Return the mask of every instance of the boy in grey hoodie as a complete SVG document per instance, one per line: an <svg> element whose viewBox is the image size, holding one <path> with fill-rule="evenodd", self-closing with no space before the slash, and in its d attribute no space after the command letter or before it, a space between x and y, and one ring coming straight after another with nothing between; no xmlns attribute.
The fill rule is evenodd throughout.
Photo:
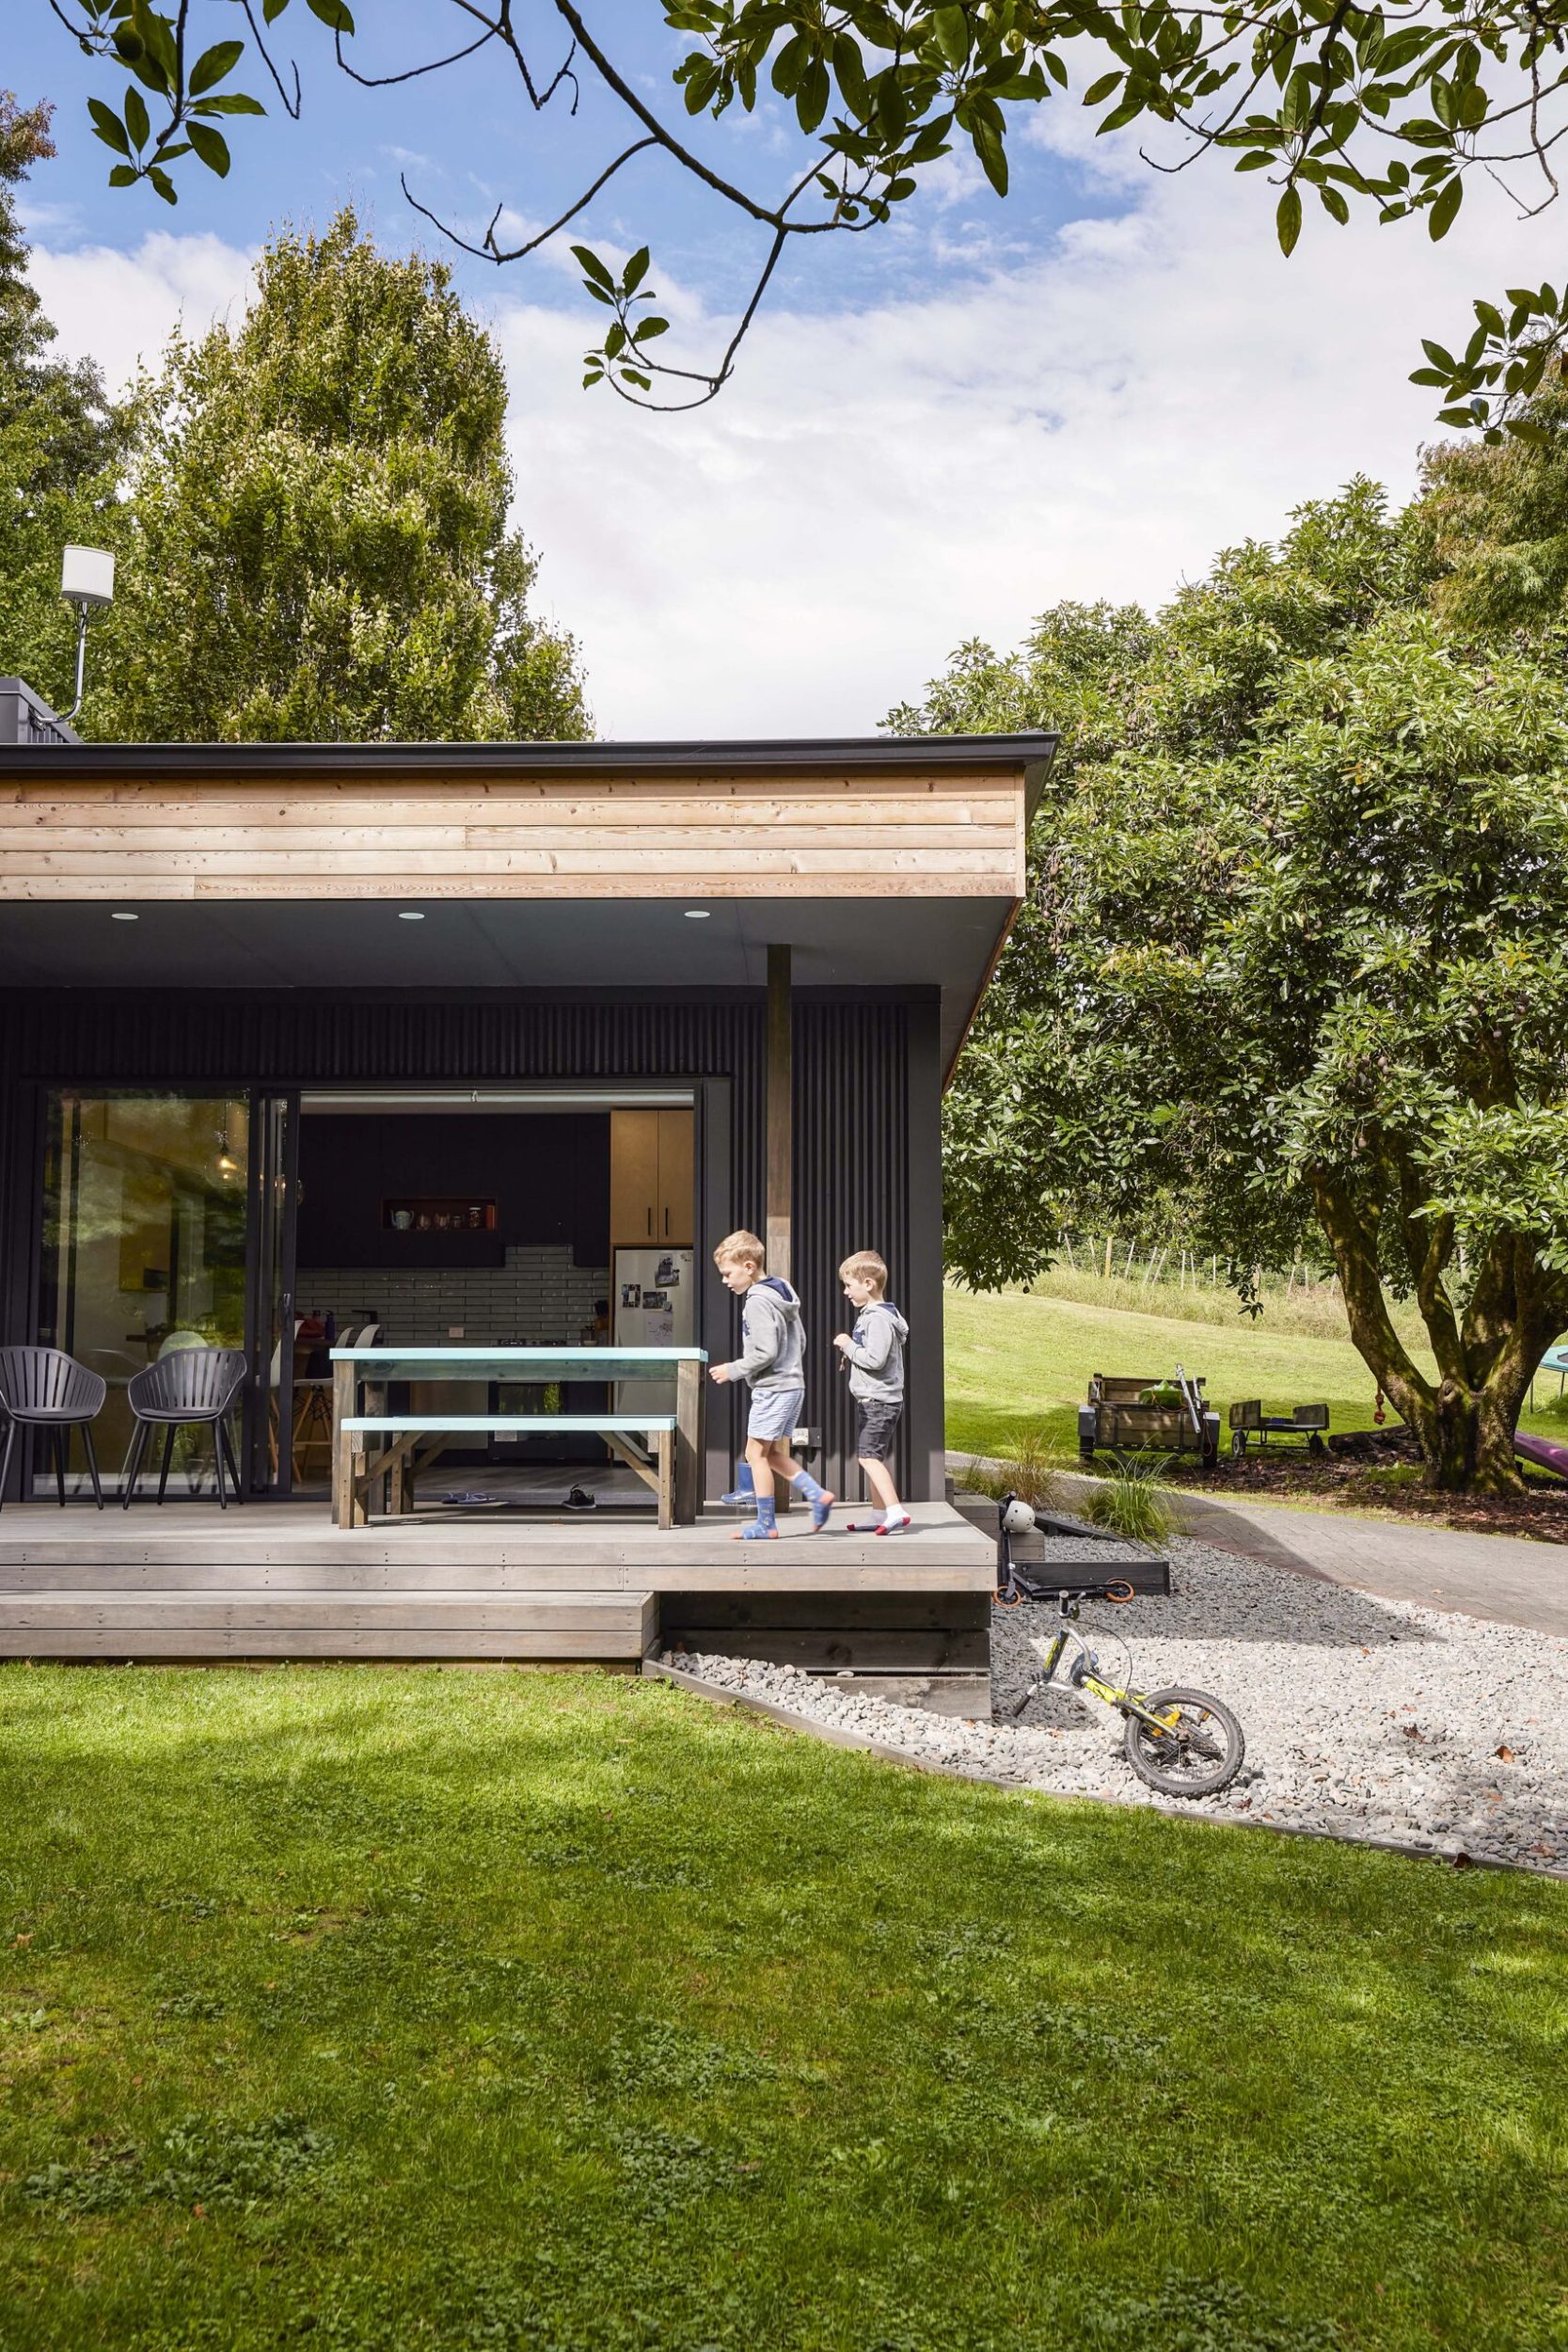
<svg viewBox="0 0 1568 2352"><path fill-rule="evenodd" d="M756 1500L756 1521L735 1539L756 1541L777 1539L773 1478L780 1474L810 1503L813 1534L825 1528L835 1498L795 1462L788 1444L804 1406L804 1334L798 1295L786 1280L767 1275L764 1245L753 1233L742 1231L728 1235L716 1248L713 1255L726 1287L744 1301L741 1357L710 1368L710 1378L720 1383L745 1378L751 1386L746 1459L752 1472Z"/></svg>
<svg viewBox="0 0 1568 2352"><path fill-rule="evenodd" d="M853 1333L836 1335L833 1343L850 1365L849 1387L857 1407L856 1449L861 1467L883 1512L881 1519L851 1530L884 1535L910 1528L912 1519L900 1502L888 1463L903 1407L905 1380L903 1344L910 1331L906 1319L885 1297L888 1274L884 1260L867 1249L851 1254L839 1268L847 1301L858 1310Z"/></svg>

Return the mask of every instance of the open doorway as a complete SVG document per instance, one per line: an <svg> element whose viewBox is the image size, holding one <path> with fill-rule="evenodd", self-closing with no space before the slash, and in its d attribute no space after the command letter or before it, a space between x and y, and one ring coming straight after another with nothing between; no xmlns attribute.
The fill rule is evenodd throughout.
<svg viewBox="0 0 1568 2352"><path fill-rule="evenodd" d="M673 1090L307 1090L298 1098L297 1168L292 1237L293 1378L273 1403L272 1489L325 1496L330 1467L332 1344L574 1347L692 1344L696 1339L694 1108L690 1094ZM646 1489L591 1434L487 1436L448 1446L432 1484L478 1500L562 1502L575 1487L600 1503L645 1504ZM445 1384L440 1401L454 1413L588 1413L606 1403L605 1385L585 1380L525 1393L523 1384L474 1382L470 1395ZM428 1400L412 1392L401 1401L413 1410Z"/></svg>

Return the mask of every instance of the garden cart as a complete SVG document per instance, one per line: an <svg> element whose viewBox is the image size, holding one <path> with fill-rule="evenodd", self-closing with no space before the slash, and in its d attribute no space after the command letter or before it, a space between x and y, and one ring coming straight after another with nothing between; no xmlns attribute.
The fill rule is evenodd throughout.
<svg viewBox="0 0 1568 2352"><path fill-rule="evenodd" d="M1232 1403L1228 1411L1232 1456L1239 1459L1245 1454L1250 1438L1262 1448L1271 1440L1302 1442L1309 1453L1321 1456L1326 1450L1323 1434L1330 1424L1328 1404L1297 1405L1289 1416L1265 1415L1259 1399Z"/></svg>
<svg viewBox="0 0 1568 2352"><path fill-rule="evenodd" d="M1174 1378L1095 1375L1090 1381L1086 1405L1078 1411L1080 1459L1090 1462L1096 1452L1196 1454L1211 1467L1218 1458L1219 1417L1206 1405L1203 1378L1186 1375L1179 1365Z"/></svg>

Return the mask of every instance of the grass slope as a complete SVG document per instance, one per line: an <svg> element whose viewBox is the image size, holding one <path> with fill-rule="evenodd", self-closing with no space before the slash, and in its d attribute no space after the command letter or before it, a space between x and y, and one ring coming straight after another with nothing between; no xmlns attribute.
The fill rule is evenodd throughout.
<svg viewBox="0 0 1568 2352"><path fill-rule="evenodd" d="M252 2352L307 2345L341 2352L1393 2352L1445 2344L1498 2352L1568 2344L1568 2178L1560 2085L1568 2042L1568 1898L1550 1884L910 1776L638 1681L358 1669L143 1673L10 1667L0 1686L0 2340L9 2352Z"/></svg>
<svg viewBox="0 0 1568 2352"><path fill-rule="evenodd" d="M1156 1294L1161 1312L1104 1304L1096 1285L1064 1277L1059 1290L976 1295L950 1288L944 1297L947 1444L954 1451L997 1455L1039 1434L1053 1452L1076 1456L1076 1414L1092 1375L1171 1375L1177 1363L1206 1380L1206 1396L1221 1414L1222 1448L1227 1443L1225 1412L1233 1400L1259 1396L1266 1413L1288 1412L1296 1403L1329 1403L1333 1430L1370 1427L1374 1400L1371 1377L1349 1339L1238 1319L1215 1322L1215 1293L1183 1295L1167 1285ZM1521 1413L1519 1427L1563 1439L1568 1431L1568 1398L1560 1402L1557 1375L1545 1375L1536 1383L1535 1406ZM1429 1372L1434 1369L1407 1315L1401 1333ZM1113 1295L1136 1295L1135 1285L1105 1285Z"/></svg>
<svg viewBox="0 0 1568 2352"><path fill-rule="evenodd" d="M1350 1340L1288 1332L1235 1320L1227 1327L1169 1314L1108 1309L1092 1300L1008 1293L977 1295L949 1289L945 1298L948 1444L956 1450L995 1454L1037 1430L1069 1454L1076 1452L1076 1415L1093 1374L1169 1375L1177 1363L1206 1379L1208 1397L1222 1414L1233 1399L1259 1396L1267 1412L1288 1411L1295 1403L1329 1403L1333 1429L1370 1426L1374 1385Z"/></svg>

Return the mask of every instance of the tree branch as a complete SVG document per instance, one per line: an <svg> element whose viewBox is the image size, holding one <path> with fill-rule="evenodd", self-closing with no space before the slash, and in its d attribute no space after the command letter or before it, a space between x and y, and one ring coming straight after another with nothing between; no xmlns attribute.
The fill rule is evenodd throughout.
<svg viewBox="0 0 1568 2352"><path fill-rule="evenodd" d="M1357 1210L1347 1186L1325 1167L1314 1164L1306 1171L1319 1219L1333 1249L1354 1343L1372 1374L1408 1422L1418 1428L1434 1408L1435 1391L1410 1357L1392 1324L1381 1280L1376 1240Z"/></svg>

